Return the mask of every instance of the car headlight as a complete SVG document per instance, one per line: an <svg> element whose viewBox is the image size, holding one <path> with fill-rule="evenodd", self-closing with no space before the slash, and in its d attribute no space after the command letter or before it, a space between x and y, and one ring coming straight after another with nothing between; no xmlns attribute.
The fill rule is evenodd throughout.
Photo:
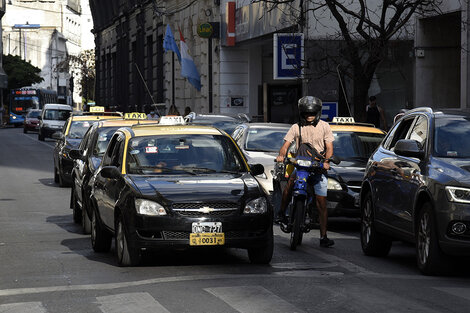
<svg viewBox="0 0 470 313"><path fill-rule="evenodd" d="M468 188L446 186L445 188L447 195L449 201L453 202L466 203L470 203L470 189Z"/></svg>
<svg viewBox="0 0 470 313"><path fill-rule="evenodd" d="M328 185L327 189L330 190L342 190L342 188L339 182L336 180L332 178L328 178Z"/></svg>
<svg viewBox="0 0 470 313"><path fill-rule="evenodd" d="M312 162L307 160L297 160L297 164L303 167L307 167L311 166Z"/></svg>
<svg viewBox="0 0 470 313"><path fill-rule="evenodd" d="M246 204L244 211L244 213L249 214L262 214L267 212L267 202L265 198L264 197L260 197L250 201Z"/></svg>
<svg viewBox="0 0 470 313"><path fill-rule="evenodd" d="M166 212L164 208L158 203L153 201L142 199L135 199L135 205L137 212L138 213L143 215L158 216L166 215Z"/></svg>

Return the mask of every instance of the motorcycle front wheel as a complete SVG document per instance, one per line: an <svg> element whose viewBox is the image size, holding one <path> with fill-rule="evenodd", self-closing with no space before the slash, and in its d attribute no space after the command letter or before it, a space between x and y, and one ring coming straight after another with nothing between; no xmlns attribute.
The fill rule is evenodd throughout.
<svg viewBox="0 0 470 313"><path fill-rule="evenodd" d="M292 229L290 243L290 248L292 251L296 250L297 245L300 245L302 240L303 234L302 225L304 221L305 213L305 204L303 199L295 199L294 204L292 215Z"/></svg>

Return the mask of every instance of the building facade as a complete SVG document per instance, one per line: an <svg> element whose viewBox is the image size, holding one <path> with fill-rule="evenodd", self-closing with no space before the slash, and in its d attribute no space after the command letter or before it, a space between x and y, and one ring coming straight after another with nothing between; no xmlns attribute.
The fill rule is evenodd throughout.
<svg viewBox="0 0 470 313"><path fill-rule="evenodd" d="M35 2L20 0L11 0L6 4L7 12L3 19L3 54L18 55L24 60L41 69L40 75L44 80L38 87L57 90L60 102L71 104L72 96L69 89L69 82L70 74L67 68L62 65L69 55L78 55L81 50L81 9L80 0L55 0Z"/></svg>

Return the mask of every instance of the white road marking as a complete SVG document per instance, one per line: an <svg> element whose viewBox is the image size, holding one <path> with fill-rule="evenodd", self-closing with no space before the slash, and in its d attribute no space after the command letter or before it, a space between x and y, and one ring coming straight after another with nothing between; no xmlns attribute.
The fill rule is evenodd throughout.
<svg viewBox="0 0 470 313"><path fill-rule="evenodd" d="M47 313L46 309L42 306L41 302L26 302L22 303L13 303L0 305L0 313Z"/></svg>
<svg viewBox="0 0 470 313"><path fill-rule="evenodd" d="M30 139L36 142L37 143L39 143L46 146L50 148L54 148L55 147L45 142L41 141L38 140L31 137L26 134L23 133L23 134L25 137Z"/></svg>
<svg viewBox="0 0 470 313"><path fill-rule="evenodd" d="M470 289L468 288L448 287L435 287L434 289L444 292L445 292L454 296L457 296L463 298L467 300L470 300Z"/></svg>
<svg viewBox="0 0 470 313"><path fill-rule="evenodd" d="M100 310L104 313L131 312L134 313L146 313L150 312L157 313L169 313L169 311L164 307L149 294L147 293L125 293L108 296L97 297L97 302L99 305Z"/></svg>
<svg viewBox="0 0 470 313"><path fill-rule="evenodd" d="M282 313L287 312L291 313L298 312L304 312L261 286L240 286L238 287L226 287L208 288L204 290L212 294L225 302L240 313L263 313L268 312L273 313L278 312Z"/></svg>

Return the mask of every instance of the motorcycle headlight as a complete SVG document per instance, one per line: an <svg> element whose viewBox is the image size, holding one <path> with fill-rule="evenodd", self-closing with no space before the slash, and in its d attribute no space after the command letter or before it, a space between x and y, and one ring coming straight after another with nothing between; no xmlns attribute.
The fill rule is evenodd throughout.
<svg viewBox="0 0 470 313"><path fill-rule="evenodd" d="M297 164L303 167L309 167L312 163L311 161L305 160L297 160Z"/></svg>
<svg viewBox="0 0 470 313"><path fill-rule="evenodd" d="M153 201L142 199L135 199L135 205L137 212L138 213L143 215L156 216L161 216L166 215L166 212L164 208L158 203Z"/></svg>
<svg viewBox="0 0 470 313"><path fill-rule="evenodd" d="M449 201L453 202L466 203L470 203L470 189L466 188L456 187L447 186L445 188L448 198Z"/></svg>
<svg viewBox="0 0 470 313"><path fill-rule="evenodd" d="M246 204L244 211L245 214L262 214L267 212L267 202L265 198L264 197L260 197L250 201Z"/></svg>
<svg viewBox="0 0 470 313"><path fill-rule="evenodd" d="M328 185L327 189L330 190L342 190L342 188L339 182L336 180L332 178L328 178Z"/></svg>

